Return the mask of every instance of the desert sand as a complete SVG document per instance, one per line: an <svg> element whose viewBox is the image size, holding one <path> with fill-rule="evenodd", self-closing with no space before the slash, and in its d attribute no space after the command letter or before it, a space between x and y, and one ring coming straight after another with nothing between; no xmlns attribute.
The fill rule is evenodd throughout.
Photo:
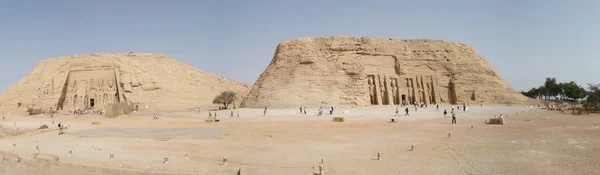
<svg viewBox="0 0 600 175"><path fill-rule="evenodd" d="M63 174L67 173L86 174L294 174L305 175L318 173L318 166L323 162L326 174L567 174L600 174L600 155L598 148L600 137L600 118L596 115L574 115L524 106L486 105L472 105L466 112L457 111L458 124L450 124L450 118L443 119L442 111L451 107L443 104L438 112L431 104L428 108L410 109L410 116L403 116L404 108L400 108L400 116L394 117L396 107L390 106L355 108L336 108L333 115L329 115L325 105L323 116L316 116L318 108L307 108L307 114L298 114L300 109L269 109L264 117L262 109L234 109L234 118L230 118L231 111L218 111L220 123L205 123L209 111L147 111L111 118L91 114L82 116L68 115L55 116L55 124L44 130L35 130L41 124L52 124L48 115L29 116L21 113L5 114L6 118L1 123L5 137L0 140L0 150L4 158L0 167L0 174ZM488 125L483 123L488 118L500 113L504 114L506 121L504 125ZM59 121L68 126L64 135L58 135L56 125ZM332 122L332 117L344 117L345 122ZM224 156L228 159L228 165L222 165ZM158 120L153 120L153 112L158 114ZM390 117L396 118L398 122L390 123ZM381 160L376 160L378 151L382 155ZM91 124L100 121L100 126ZM115 155L111 161L110 154ZM169 160L164 163L165 156Z"/></svg>

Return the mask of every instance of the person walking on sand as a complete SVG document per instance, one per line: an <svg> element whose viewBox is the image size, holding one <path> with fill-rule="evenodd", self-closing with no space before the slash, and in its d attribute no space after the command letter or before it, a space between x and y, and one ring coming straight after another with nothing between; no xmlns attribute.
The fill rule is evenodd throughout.
<svg viewBox="0 0 600 175"><path fill-rule="evenodd" d="M409 110L408 106L405 110L406 114L405 112L405 116L410 116L409 114Z"/></svg>
<svg viewBox="0 0 600 175"><path fill-rule="evenodd" d="M454 114L452 116L452 124L456 124L456 118Z"/></svg>
<svg viewBox="0 0 600 175"><path fill-rule="evenodd" d="M443 113L444 117L445 118L446 118L447 112L445 108Z"/></svg>
<svg viewBox="0 0 600 175"><path fill-rule="evenodd" d="M58 125L59 131L59 135L62 135L63 133L63 127L62 122L59 122Z"/></svg>
<svg viewBox="0 0 600 175"><path fill-rule="evenodd" d="M439 111L439 104L436 104L436 111Z"/></svg>
<svg viewBox="0 0 600 175"><path fill-rule="evenodd" d="M264 110L263 114L264 112L264 116L266 116L267 111L267 107L265 107Z"/></svg>
<svg viewBox="0 0 600 175"><path fill-rule="evenodd" d="M303 110L304 110L304 114L307 114L306 109L306 107L304 107Z"/></svg>
<svg viewBox="0 0 600 175"><path fill-rule="evenodd" d="M396 108L395 116L398 116L399 114L399 107Z"/></svg>

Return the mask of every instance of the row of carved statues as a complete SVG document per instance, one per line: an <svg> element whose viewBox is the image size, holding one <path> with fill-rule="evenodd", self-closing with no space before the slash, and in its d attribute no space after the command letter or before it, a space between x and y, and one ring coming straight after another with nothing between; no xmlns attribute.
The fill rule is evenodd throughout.
<svg viewBox="0 0 600 175"><path fill-rule="evenodd" d="M398 105L404 101L409 102L413 102L417 101L424 102L434 102L435 100L433 96L434 94L434 89L433 78L430 76L420 77L414 77L417 79L409 78L405 78L406 87L398 87L399 83L397 78L388 78L384 76L376 75L368 75L367 79L370 102L373 105ZM406 94L400 94L405 91L400 89L406 89Z"/></svg>

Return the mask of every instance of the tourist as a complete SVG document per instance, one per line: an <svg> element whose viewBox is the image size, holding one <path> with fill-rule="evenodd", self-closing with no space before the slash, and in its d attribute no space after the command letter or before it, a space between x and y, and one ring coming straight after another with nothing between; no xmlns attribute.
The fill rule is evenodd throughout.
<svg viewBox="0 0 600 175"><path fill-rule="evenodd" d="M446 118L447 112L447 110L445 108L443 113L444 117L445 118Z"/></svg>
<svg viewBox="0 0 600 175"><path fill-rule="evenodd" d="M436 104L436 111L439 111L439 104Z"/></svg>
<svg viewBox="0 0 600 175"><path fill-rule="evenodd" d="M405 116L409 116L409 109L408 106L405 110L406 114L405 112Z"/></svg>
<svg viewBox="0 0 600 175"><path fill-rule="evenodd" d="M452 114L452 124L456 124L456 119L455 114Z"/></svg>
<svg viewBox="0 0 600 175"><path fill-rule="evenodd" d="M399 114L399 107L396 108L395 116L398 116Z"/></svg>
<svg viewBox="0 0 600 175"><path fill-rule="evenodd" d="M266 116L267 111L267 107L265 107L264 110L263 114L264 112L264 116Z"/></svg>
<svg viewBox="0 0 600 175"><path fill-rule="evenodd" d="M304 107L304 114L307 114L306 109L306 107Z"/></svg>
<svg viewBox="0 0 600 175"><path fill-rule="evenodd" d="M466 107L467 109L466 105L466 103L463 107L463 111L466 112Z"/></svg>
<svg viewBox="0 0 600 175"><path fill-rule="evenodd" d="M59 131L59 135L62 135L63 134L63 130L62 132L63 129L62 126L63 128L62 122L59 122L58 125Z"/></svg>
<svg viewBox="0 0 600 175"><path fill-rule="evenodd" d="M502 114L501 113L499 118L503 119L504 118Z"/></svg>
<svg viewBox="0 0 600 175"><path fill-rule="evenodd" d="M209 119L212 118L212 114L209 110Z"/></svg>
<svg viewBox="0 0 600 175"><path fill-rule="evenodd" d="M319 109L318 117L319 116L321 116L323 111L322 110L322 105Z"/></svg>
<svg viewBox="0 0 600 175"><path fill-rule="evenodd" d="M233 118L234 116L234 112L232 110L231 113L230 118Z"/></svg>
<svg viewBox="0 0 600 175"><path fill-rule="evenodd" d="M334 108L332 106L330 110L330 115L332 115L334 110Z"/></svg>
<svg viewBox="0 0 600 175"><path fill-rule="evenodd" d="M158 119L157 114L155 113L153 113L153 118L154 120Z"/></svg>
<svg viewBox="0 0 600 175"><path fill-rule="evenodd" d="M299 110L300 110L300 114L304 113L303 112L303 107L300 107Z"/></svg>

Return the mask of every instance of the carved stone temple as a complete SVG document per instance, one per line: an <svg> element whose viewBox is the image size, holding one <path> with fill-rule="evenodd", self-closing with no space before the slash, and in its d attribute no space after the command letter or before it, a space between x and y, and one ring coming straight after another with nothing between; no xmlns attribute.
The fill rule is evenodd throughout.
<svg viewBox="0 0 600 175"><path fill-rule="evenodd" d="M473 48L465 44L436 40L407 40L399 39L334 36L330 37L302 38L280 43L270 64L261 75L242 103L242 107L252 107L345 106L398 105L403 101L414 102L455 104L504 103L523 103L527 98L514 90L505 82L486 59L478 55Z"/></svg>
<svg viewBox="0 0 600 175"><path fill-rule="evenodd" d="M248 84L241 83L202 71L161 54L146 54L130 53L128 54L97 54L60 57L40 61L30 74L8 89L0 95L0 110L23 111L30 109L42 109L46 111L68 111L88 109L101 110L105 109L106 105L119 103L128 105L134 110L165 110L193 108L205 105L211 105L214 97L223 91L230 90L244 96L250 88Z"/></svg>

